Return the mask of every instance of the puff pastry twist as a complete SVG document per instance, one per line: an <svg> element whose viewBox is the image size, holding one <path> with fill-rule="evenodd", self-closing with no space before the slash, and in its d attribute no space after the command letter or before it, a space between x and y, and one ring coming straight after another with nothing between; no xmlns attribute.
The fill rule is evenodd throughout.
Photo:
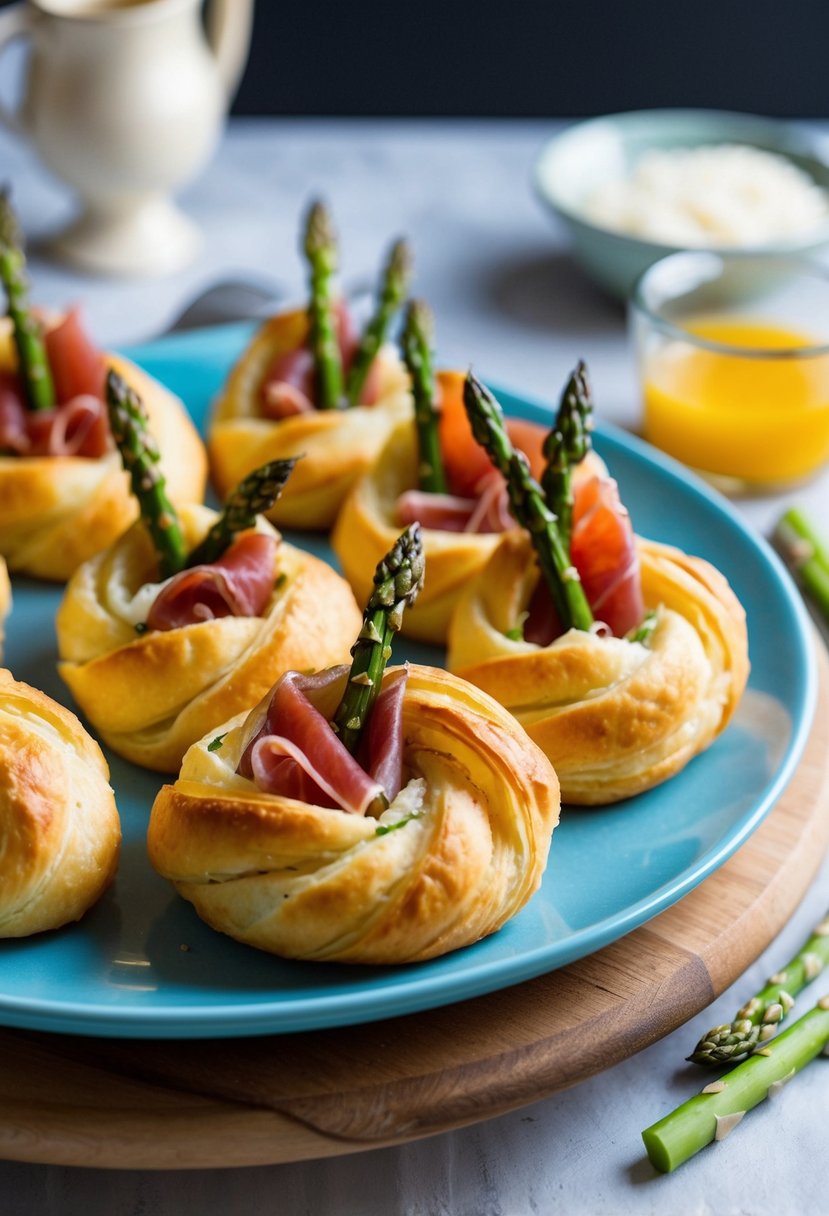
<svg viewBox="0 0 829 1216"><path fill-rule="evenodd" d="M371 576L376 564L389 549L400 529L396 516L397 501L402 494L418 484L417 468L418 458L417 436L411 418L405 418L395 426L373 465L355 485L345 501L332 534L332 545L358 600L365 600L371 588ZM436 644L444 644L454 606L463 587L478 574L500 541L501 533L455 532L423 527L422 536L428 571L428 578L416 604L405 616L402 632L407 636ZM463 378L462 373L442 371L436 375L442 392L456 391Z"/></svg>
<svg viewBox="0 0 829 1216"><path fill-rule="evenodd" d="M148 839L151 862L210 925L244 942L287 957L360 963L394 964L427 959L471 943L499 928L525 904L540 883L559 810L558 782L551 766L510 715L485 694L444 671L411 665L403 702L404 776L409 783L379 820L262 793L236 771L250 729L243 715L228 723L222 747L211 752L205 738L188 751L178 781L161 789L152 811ZM336 702L343 688L332 689Z"/></svg>
<svg viewBox="0 0 829 1216"><path fill-rule="evenodd" d="M449 631L448 667L489 693L508 708L551 760L559 777L564 801L583 805L605 804L632 796L669 778L712 742L731 719L747 680L749 668L745 614L723 575L707 562L667 545L637 538L645 605L656 612L656 624L647 644L572 629L545 648L506 636L527 604L538 576L529 539L523 532L507 533L479 578L462 595Z"/></svg>
<svg viewBox="0 0 829 1216"><path fill-rule="evenodd" d="M60 926L78 918L96 901L115 876L120 842L120 824L113 793L108 783L108 768L100 749L73 714L41 692L15 680L7 670L0 670L0 937L20 937Z"/></svg>
<svg viewBox="0 0 829 1216"><path fill-rule="evenodd" d="M282 542L276 552L273 592L261 617L226 616L164 631L136 632L136 611L144 594L154 597L155 557L143 523L134 525L115 545L83 565L69 582L56 619L60 674L101 738L119 754L139 765L167 772L176 771L187 748L202 735L260 698L283 670L311 668L344 660L362 619L347 583L322 560ZM218 514L206 507L192 506L179 509L182 528L190 548L203 538ZM273 535L273 527L260 517L259 527Z"/></svg>
<svg viewBox="0 0 829 1216"><path fill-rule="evenodd" d="M0 455L0 550L5 556L10 570L39 578L65 582L79 565L117 539L139 514L118 454L114 449L99 459L71 456L36 457ZM106 360L144 400L152 430L160 451L169 495L174 502L195 502L203 499L207 470L207 459L203 445L180 400L135 365L120 356L106 354ZM9 322L0 320L0 371L17 367Z"/></svg>
<svg viewBox="0 0 829 1216"><path fill-rule="evenodd" d="M344 409L318 410L276 420L261 416L260 389L274 360L301 347L308 338L307 312L298 310L273 316L263 325L234 367L214 409L208 435L211 470L218 493L224 498L250 471L272 460L304 455L268 517L280 526L326 529L333 524L344 498L357 478L372 464L397 420L411 417L412 407L406 372L393 349L385 346L377 356L378 396L375 404Z"/></svg>

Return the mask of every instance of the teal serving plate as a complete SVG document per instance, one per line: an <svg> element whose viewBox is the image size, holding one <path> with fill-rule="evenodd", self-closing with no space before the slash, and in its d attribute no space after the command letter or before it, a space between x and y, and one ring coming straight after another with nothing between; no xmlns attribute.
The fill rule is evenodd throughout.
<svg viewBox="0 0 829 1216"><path fill-rule="evenodd" d="M594 281L611 294L626 299L639 276L655 261L678 250L678 246L642 239L593 224L584 215L585 202L592 192L608 181L627 176L643 153L718 144L743 144L781 155L794 163L824 189L829 189L829 165L805 128L770 118L742 113L697 109L666 109L613 114L575 124L544 145L533 167L533 184L537 197L567 230L575 257ZM737 255L812 254L829 242L829 225L803 237L752 247L726 248Z"/></svg>
<svg viewBox="0 0 829 1216"><path fill-rule="evenodd" d="M816 690L808 618L788 576L767 546L748 531L727 503L675 464L624 433L599 426L595 444L618 480L638 532L708 558L724 572L747 609L753 669L746 694L731 725L709 750L659 788L612 807L586 810L564 807L541 888L522 912L496 934L468 948L424 964L376 968L284 961L212 932L150 867L145 850L146 826L161 778L109 756L125 840L115 885L80 923L26 939L0 942L0 1025L111 1037L185 1038L271 1034L361 1023L437 1007L519 983L596 951L669 907L725 862L768 814L798 764L813 716ZM210 402L251 331L237 325L165 339L127 352L182 397L203 427ZM62 592L50 586L18 579L7 638L7 662L17 677L42 688L60 701L72 704L55 671L54 615ZM506 391L499 394L508 412L535 420L550 420L550 407ZM440 664L444 655L436 650L401 641L395 655ZM328 552L321 538L295 535L291 539L321 555Z"/></svg>

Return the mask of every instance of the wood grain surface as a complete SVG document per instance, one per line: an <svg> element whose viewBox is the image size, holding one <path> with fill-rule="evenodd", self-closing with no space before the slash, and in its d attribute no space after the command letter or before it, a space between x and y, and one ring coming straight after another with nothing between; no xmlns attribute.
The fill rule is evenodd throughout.
<svg viewBox="0 0 829 1216"><path fill-rule="evenodd" d="M806 749L794 778L767 819L731 860L672 908L602 951L534 981L445 1008L364 1026L280 1037L188 1042L105 1040L0 1029L0 1157L33 1162L124 1168L195 1168L264 1164L338 1155L405 1141L495 1116L574 1084L635 1053L693 1016L739 976L785 925L814 876L829 843L829 659L819 647L819 707Z"/></svg>

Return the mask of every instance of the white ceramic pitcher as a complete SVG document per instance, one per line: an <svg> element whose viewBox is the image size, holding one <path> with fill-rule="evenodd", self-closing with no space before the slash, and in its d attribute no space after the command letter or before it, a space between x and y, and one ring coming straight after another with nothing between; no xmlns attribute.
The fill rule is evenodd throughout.
<svg viewBox="0 0 829 1216"><path fill-rule="evenodd" d="M186 182L205 164L215 146L226 110L247 59L254 0L208 0L205 34L201 18L202 0L27 0L0 13L0 51L15 38L29 39L31 50L22 99L15 113L0 104L0 122L30 140L47 166L80 195L85 206L79 218L50 244L57 255L85 268L102 273L151 274L168 272L189 262L201 244L199 230L170 200L169 193Z"/></svg>

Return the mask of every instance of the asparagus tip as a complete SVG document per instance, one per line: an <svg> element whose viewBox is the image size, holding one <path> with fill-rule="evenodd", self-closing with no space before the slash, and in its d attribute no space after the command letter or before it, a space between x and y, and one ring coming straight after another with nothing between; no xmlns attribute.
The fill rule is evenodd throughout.
<svg viewBox="0 0 829 1216"><path fill-rule="evenodd" d="M307 257L317 256L324 252L333 253L336 247L336 236L331 216L325 204L320 200L316 200L310 205L306 219L304 239L304 247Z"/></svg>
<svg viewBox="0 0 829 1216"><path fill-rule="evenodd" d="M415 339L432 346L435 334L435 324L433 311L423 299L412 299L409 303L406 311L404 323L404 340Z"/></svg>

